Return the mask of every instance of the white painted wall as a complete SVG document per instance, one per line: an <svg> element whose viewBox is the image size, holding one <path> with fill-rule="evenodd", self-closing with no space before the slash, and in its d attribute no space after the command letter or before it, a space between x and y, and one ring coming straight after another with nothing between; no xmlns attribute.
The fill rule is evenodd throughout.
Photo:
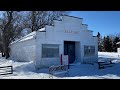
<svg viewBox="0 0 120 90"><path fill-rule="evenodd" d="M47 67L53 65L59 65L60 63L60 58L42 58L41 56L42 48L41 44L59 44L59 50L60 48L59 54L64 54L64 41L75 41L76 51L75 49L76 53L76 61L84 63L85 62L90 62L88 63L95 62L96 62L98 57L97 37L93 37L93 32L89 30L87 30L87 26L83 24L82 23L82 19L73 18L65 16L62 21L56 21L56 20L54 21L55 25L53 26L46 26L45 29L46 27L46 32L38 32L37 35L36 42L37 44L36 49L37 47L36 54L36 58L35 62L37 67L41 68L43 66ZM96 52L95 50L95 56L89 57L84 57L84 45L95 45ZM70 31L72 31L72 33L66 33L65 30ZM74 32L78 32L79 33L74 33Z"/></svg>
<svg viewBox="0 0 120 90"><path fill-rule="evenodd" d="M82 46L82 52L81 50L82 56L80 57L84 57L82 59L84 64L85 63L93 63L98 61L98 46L97 37L92 37L92 39L90 41L89 39L83 42L81 48ZM95 45L95 56L87 56L89 57L84 56L84 45L88 45L93 46ZM91 41L92 40L94 41Z"/></svg>
<svg viewBox="0 0 120 90"><path fill-rule="evenodd" d="M14 60L15 61L30 61L35 60L35 47L36 49L35 43L35 39L31 39L23 42L18 43L20 42L12 44L10 47L11 47L10 52L10 59Z"/></svg>
<svg viewBox="0 0 120 90"><path fill-rule="evenodd" d="M120 53L120 48L117 48L117 51L119 55Z"/></svg>

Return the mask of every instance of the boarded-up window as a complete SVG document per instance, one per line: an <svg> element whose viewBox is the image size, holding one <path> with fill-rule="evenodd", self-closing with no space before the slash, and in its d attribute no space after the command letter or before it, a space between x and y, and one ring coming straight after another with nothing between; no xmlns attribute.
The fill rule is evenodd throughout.
<svg viewBox="0 0 120 90"><path fill-rule="evenodd" d="M84 46L84 56L94 56L95 54L95 46Z"/></svg>
<svg viewBox="0 0 120 90"><path fill-rule="evenodd" d="M42 57L45 58L50 58L59 57L59 45L57 44L42 44Z"/></svg>

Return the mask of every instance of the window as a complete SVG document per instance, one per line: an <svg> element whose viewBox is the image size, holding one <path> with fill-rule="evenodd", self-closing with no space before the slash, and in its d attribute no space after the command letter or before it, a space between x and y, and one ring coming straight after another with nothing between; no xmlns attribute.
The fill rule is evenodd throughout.
<svg viewBox="0 0 120 90"><path fill-rule="evenodd" d="M95 54L95 46L84 46L84 56L94 56Z"/></svg>
<svg viewBox="0 0 120 90"><path fill-rule="evenodd" d="M57 44L42 44L42 57L44 58L48 58L59 57L59 45Z"/></svg>

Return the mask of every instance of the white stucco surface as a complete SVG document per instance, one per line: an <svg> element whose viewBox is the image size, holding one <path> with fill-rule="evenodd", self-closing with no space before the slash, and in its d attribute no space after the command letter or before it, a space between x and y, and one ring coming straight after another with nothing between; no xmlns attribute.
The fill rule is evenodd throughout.
<svg viewBox="0 0 120 90"><path fill-rule="evenodd" d="M117 48L117 51L120 55L120 48Z"/></svg>

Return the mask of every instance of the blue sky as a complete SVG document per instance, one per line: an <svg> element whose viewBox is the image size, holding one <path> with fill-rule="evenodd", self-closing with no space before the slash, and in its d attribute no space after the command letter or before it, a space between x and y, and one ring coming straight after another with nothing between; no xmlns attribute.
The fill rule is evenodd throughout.
<svg viewBox="0 0 120 90"><path fill-rule="evenodd" d="M93 31L93 35L96 36L98 31L99 32L100 32L101 35L104 36L117 33L120 33L120 11L71 11L69 14L69 15L78 17L83 18L83 23L88 25L88 29Z"/></svg>

